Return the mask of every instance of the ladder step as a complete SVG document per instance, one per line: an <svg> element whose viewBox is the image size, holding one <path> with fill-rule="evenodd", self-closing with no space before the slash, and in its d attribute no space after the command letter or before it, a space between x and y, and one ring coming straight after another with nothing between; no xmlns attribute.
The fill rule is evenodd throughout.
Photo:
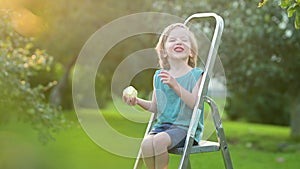
<svg viewBox="0 0 300 169"><path fill-rule="evenodd" d="M220 144L217 142L203 140L202 139L198 145L196 145L192 146L191 151L190 153L192 154L204 152L212 152L219 151L220 149ZM177 148L175 149L169 150L169 153L181 155L183 153L184 149L183 147L179 147L181 148Z"/></svg>

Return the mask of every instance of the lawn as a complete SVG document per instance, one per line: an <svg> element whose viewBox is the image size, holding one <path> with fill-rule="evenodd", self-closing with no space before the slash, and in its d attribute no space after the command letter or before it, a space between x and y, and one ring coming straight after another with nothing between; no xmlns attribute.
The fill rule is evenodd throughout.
<svg viewBox="0 0 300 169"><path fill-rule="evenodd" d="M70 116L69 118L75 121L71 127L55 135L56 141L51 142L46 145L42 145L37 138L37 133L31 129L30 125L22 123L10 123L0 126L0 169L97 169L129 169L133 167L134 159L119 156L111 153L103 149L91 140L78 122L74 112L67 112ZM300 144L289 140L289 128L276 126L253 124L242 122L223 121L223 124L227 138L234 168L239 169L294 169L298 166L300 158ZM139 137L143 135L146 125L132 122L116 114L115 109L112 108L102 111L106 120L115 130L128 136ZM194 168L210 169L213 168L224 168L221 152L197 154L191 156L191 163ZM170 169L177 168L181 156L171 155L170 162ZM127 147L121 140L111 140L120 146ZM87 115L88 116L95 115L95 112ZM90 121L90 123L98 123L95 121ZM98 130L100 134L104 131Z"/></svg>

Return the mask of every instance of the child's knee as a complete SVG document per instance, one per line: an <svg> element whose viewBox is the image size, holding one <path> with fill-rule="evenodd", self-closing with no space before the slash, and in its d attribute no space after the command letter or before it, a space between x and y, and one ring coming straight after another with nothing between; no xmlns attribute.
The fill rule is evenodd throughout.
<svg viewBox="0 0 300 169"><path fill-rule="evenodd" d="M142 152L148 152L152 150L153 152L153 137L151 136L147 136L149 137L145 137L142 142L141 144L141 148Z"/></svg>
<svg viewBox="0 0 300 169"><path fill-rule="evenodd" d="M155 135L155 137L153 139L153 144L154 150L155 152L161 154L159 153L163 153L167 151L168 146L172 145L171 144L171 140L168 134L162 132L162 133Z"/></svg>
<svg viewBox="0 0 300 169"><path fill-rule="evenodd" d="M141 145L141 151L144 159L145 158L151 157L155 156L153 144L153 136L147 136L149 137L145 137L142 142Z"/></svg>

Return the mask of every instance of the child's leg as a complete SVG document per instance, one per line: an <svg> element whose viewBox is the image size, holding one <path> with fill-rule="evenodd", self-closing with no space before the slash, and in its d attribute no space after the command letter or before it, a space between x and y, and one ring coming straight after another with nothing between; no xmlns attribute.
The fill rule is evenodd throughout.
<svg viewBox="0 0 300 169"><path fill-rule="evenodd" d="M171 140L170 136L166 133L165 132L161 132L161 133L156 134L153 139L153 145L155 156L155 169L167 169L168 165L169 157L168 150L168 146L172 145L171 144Z"/></svg>
<svg viewBox="0 0 300 169"><path fill-rule="evenodd" d="M144 162L148 169L155 169L155 160L154 156L155 156L153 145L153 141L154 135L150 135L146 136L142 142L141 147L143 158Z"/></svg>

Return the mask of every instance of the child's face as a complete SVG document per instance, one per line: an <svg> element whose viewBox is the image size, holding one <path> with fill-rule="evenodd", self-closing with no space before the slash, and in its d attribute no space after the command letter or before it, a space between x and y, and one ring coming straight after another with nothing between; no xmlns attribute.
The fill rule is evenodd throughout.
<svg viewBox="0 0 300 169"><path fill-rule="evenodd" d="M175 59L187 59L191 52L191 44L189 36L189 32L185 29L180 27L175 27L170 33L165 43L165 50L168 56Z"/></svg>

